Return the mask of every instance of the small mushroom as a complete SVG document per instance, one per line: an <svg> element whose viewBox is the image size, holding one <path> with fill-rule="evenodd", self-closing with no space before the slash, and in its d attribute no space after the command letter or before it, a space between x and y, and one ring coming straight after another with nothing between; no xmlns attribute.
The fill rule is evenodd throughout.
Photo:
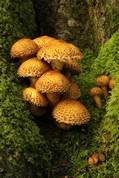
<svg viewBox="0 0 119 178"><path fill-rule="evenodd" d="M30 107L30 110L33 115L38 117L39 115L39 117L42 116L47 113L47 107L40 107L32 104Z"/></svg>
<svg viewBox="0 0 119 178"><path fill-rule="evenodd" d="M116 83L117 82L113 79L110 79L109 84L109 88L112 89L113 89Z"/></svg>
<svg viewBox="0 0 119 178"><path fill-rule="evenodd" d="M59 102L60 98L60 94L58 93L46 93L46 96L49 102L53 107L55 105Z"/></svg>
<svg viewBox="0 0 119 178"><path fill-rule="evenodd" d="M109 77L105 75L103 75L99 76L96 80L97 86L98 84L99 88L100 86L105 97L106 100L109 94L108 93L108 89L107 88L109 84L110 77Z"/></svg>
<svg viewBox="0 0 119 178"><path fill-rule="evenodd" d="M100 95L102 95L102 89L98 87L93 87L90 91L90 95L94 97L93 98L97 107L100 109L102 109L102 104L101 100Z"/></svg>
<svg viewBox="0 0 119 178"><path fill-rule="evenodd" d="M98 153L94 153L94 154L90 156L88 160L88 164L92 165L96 165L97 164L99 160L99 156Z"/></svg>
<svg viewBox="0 0 119 178"><path fill-rule="evenodd" d="M70 83L68 79L62 74L61 73L56 71L51 70L45 73L37 80L35 84L35 88L42 93L62 93L66 92L69 88L70 87Z"/></svg>
<svg viewBox="0 0 119 178"><path fill-rule="evenodd" d="M23 59L21 58L25 59L23 58L29 58L35 55L39 49L39 48L36 43L32 40L28 38L23 38L17 41L12 45L10 53L12 58L18 58Z"/></svg>
<svg viewBox="0 0 119 178"><path fill-rule="evenodd" d="M21 77L29 77L29 78L31 82L31 86L34 86L34 84L38 78L39 77L44 73L49 70L49 66L46 62L42 61L40 61L35 57L30 59L29 59L21 64L19 68L18 69L17 74Z"/></svg>
<svg viewBox="0 0 119 178"><path fill-rule="evenodd" d="M54 108L52 112L52 114L53 118L57 121L55 122L71 125L79 125L86 124L90 119L90 115L88 111L84 105L80 102L76 100L72 99L67 99L60 101Z"/></svg>
<svg viewBox="0 0 119 178"><path fill-rule="evenodd" d="M76 100L81 96L81 94L80 89L78 85L75 81L71 80L70 83L70 89L66 92L63 94L63 98L77 99Z"/></svg>
<svg viewBox="0 0 119 178"><path fill-rule="evenodd" d="M45 96L37 91L35 88L29 87L27 89L26 87L23 91L23 96L24 100L29 102L30 103L34 105L43 107L47 106L48 102Z"/></svg>

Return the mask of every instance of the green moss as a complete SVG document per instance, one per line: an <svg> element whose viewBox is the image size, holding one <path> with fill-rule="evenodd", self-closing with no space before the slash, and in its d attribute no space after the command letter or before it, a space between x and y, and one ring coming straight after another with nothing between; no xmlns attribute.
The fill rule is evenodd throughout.
<svg viewBox="0 0 119 178"><path fill-rule="evenodd" d="M39 129L33 121L26 104L22 99L22 88L20 83L16 75L16 71L18 66L16 62L12 62L9 56L9 50L12 43L17 39L21 38L25 36L29 37L33 37L36 31L36 27L34 17L34 12L31 1L29 0L24 1L20 0L15 1L7 0L1 0L0 3L0 178L14 178L39 177L43 177L44 172L47 174L49 164L50 154L47 144Z"/></svg>

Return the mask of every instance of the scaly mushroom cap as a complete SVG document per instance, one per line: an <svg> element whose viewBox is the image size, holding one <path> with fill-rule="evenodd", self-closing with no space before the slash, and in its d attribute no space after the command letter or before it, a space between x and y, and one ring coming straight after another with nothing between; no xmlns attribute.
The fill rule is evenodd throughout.
<svg viewBox="0 0 119 178"><path fill-rule="evenodd" d="M104 86L108 85L110 78L108 76L104 75L100 76L96 79L96 81L97 85L100 86Z"/></svg>
<svg viewBox="0 0 119 178"><path fill-rule="evenodd" d="M70 84L70 89L65 93L64 94L64 98L78 99L81 95L80 89L78 85L75 81L71 81Z"/></svg>
<svg viewBox="0 0 119 178"><path fill-rule="evenodd" d="M66 92L69 88L70 87L70 83L68 79L62 74L60 72L54 71L50 70L52 71L49 71L45 73L36 81L35 85L36 89L42 93L54 93L54 92L58 93L62 93Z"/></svg>
<svg viewBox="0 0 119 178"><path fill-rule="evenodd" d="M117 82L113 79L110 79L109 83L109 87L110 89L114 88L114 87L116 83Z"/></svg>
<svg viewBox="0 0 119 178"><path fill-rule="evenodd" d="M98 87L93 87L92 89L91 87L90 94L91 96L100 95L102 94L102 89Z"/></svg>
<svg viewBox="0 0 119 178"><path fill-rule="evenodd" d="M28 102L33 104L37 106L43 106L41 107L46 106L47 106L48 102L46 98L34 88L30 87L26 88L23 90L23 96L24 100L28 101Z"/></svg>
<svg viewBox="0 0 119 178"><path fill-rule="evenodd" d="M49 63L50 63L55 60L58 61L66 63L69 63L74 61L74 62L82 59L83 56L79 49L79 48L76 47L72 44L65 42L64 42L60 40L56 40L56 42L54 43L43 47L38 51L37 56L39 60L43 59Z"/></svg>
<svg viewBox="0 0 119 178"><path fill-rule="evenodd" d="M78 101L71 99L65 99L67 100L63 100L58 103L54 108L52 113L53 117L56 121L57 122L66 124L75 125L81 125L87 123L90 119L90 115L88 111L84 105Z"/></svg>
<svg viewBox="0 0 119 178"><path fill-rule="evenodd" d="M46 96L49 102L53 105L57 104L59 102L60 98L60 94L58 93L47 93Z"/></svg>
<svg viewBox="0 0 119 178"><path fill-rule="evenodd" d="M19 40L14 43L11 48L11 52L10 53L12 58L27 58L31 57L35 55L39 49L39 48L36 43L32 40L27 38L23 38Z"/></svg>
<svg viewBox="0 0 119 178"><path fill-rule="evenodd" d="M49 66L46 62L42 61L40 61L35 57L30 59L29 59L21 64L19 68L18 69L17 74L21 77L39 77L44 73L49 70Z"/></svg>
<svg viewBox="0 0 119 178"><path fill-rule="evenodd" d="M38 37L33 40L38 46L40 48L41 48L49 44L50 44L56 40L55 38L48 36L45 35L43 36Z"/></svg>

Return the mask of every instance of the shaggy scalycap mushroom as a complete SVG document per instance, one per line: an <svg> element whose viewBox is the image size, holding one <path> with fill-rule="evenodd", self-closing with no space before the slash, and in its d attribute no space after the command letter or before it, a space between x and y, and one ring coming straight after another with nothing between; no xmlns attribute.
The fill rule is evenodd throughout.
<svg viewBox="0 0 119 178"><path fill-rule="evenodd" d="M90 115L88 111L84 105L78 101L77 100L69 99L65 99L67 100L63 100L58 103L54 108L52 114L53 118L57 121L55 122L61 123L73 125L81 125L87 123L90 119Z"/></svg>
<svg viewBox="0 0 119 178"><path fill-rule="evenodd" d="M18 69L17 74L21 77L39 77L44 73L49 70L49 66L46 62L42 61L40 61L35 57L30 59L22 63Z"/></svg>
<svg viewBox="0 0 119 178"><path fill-rule="evenodd" d="M24 39L21 39L17 41L12 45L10 53L12 58L27 58L31 57L35 55L39 49L39 48L36 43L32 40L27 38L22 38Z"/></svg>
<svg viewBox="0 0 119 178"><path fill-rule="evenodd" d="M83 55L82 54L78 48L72 44L58 40L56 40L56 42L50 45L45 46L38 51L37 56L39 60L43 59L52 65L53 69L56 68L60 69L61 71L64 63L65 65L65 63L70 65L70 63L75 62L82 59Z"/></svg>
<svg viewBox="0 0 119 178"><path fill-rule="evenodd" d="M41 107L46 106L47 106L48 102L46 98L44 97L46 96L44 96L35 89L31 87L27 87L29 88L25 88L23 91L23 97L25 101L29 101L28 102L37 106L43 106Z"/></svg>
<svg viewBox="0 0 119 178"><path fill-rule="evenodd" d="M69 88L70 87L70 83L68 79L62 74L60 72L54 71L50 70L52 71L49 71L45 73L37 80L35 84L35 88L42 93L62 93L66 92Z"/></svg>

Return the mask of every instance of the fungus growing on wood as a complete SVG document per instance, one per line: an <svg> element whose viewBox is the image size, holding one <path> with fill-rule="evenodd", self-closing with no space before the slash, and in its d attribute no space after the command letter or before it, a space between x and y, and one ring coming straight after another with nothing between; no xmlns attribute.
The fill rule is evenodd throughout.
<svg viewBox="0 0 119 178"><path fill-rule="evenodd" d="M88 111L84 105L80 102L73 99L65 99L67 100L63 100L58 103L54 108L52 114L53 118L57 121L55 122L62 123L72 125L79 125L86 124L90 119L90 115Z"/></svg>
<svg viewBox="0 0 119 178"><path fill-rule="evenodd" d="M92 89L91 87L90 94L92 97L93 95L93 98L97 107L100 109L102 109L102 104L100 96L101 94L102 96L102 92L103 93L101 88L97 87L93 87Z"/></svg>
<svg viewBox="0 0 119 178"><path fill-rule="evenodd" d="M110 80L109 76L103 75L99 76L96 80L96 82L99 87L101 87L103 93L105 97L106 100L108 96L108 89L107 88L109 84L109 80Z"/></svg>
<svg viewBox="0 0 119 178"><path fill-rule="evenodd" d="M27 38L23 38L17 41L12 45L10 53L12 58L21 58L19 59L24 58L29 58L35 55L39 49L39 48L36 43L32 40Z"/></svg>
<svg viewBox="0 0 119 178"><path fill-rule="evenodd" d="M37 90L31 87L27 87L29 88L25 88L23 91L23 96L24 100L29 102L30 103L34 105L43 107L47 106L48 102L45 96L37 91Z"/></svg>
<svg viewBox="0 0 119 178"><path fill-rule="evenodd" d="M45 62L41 60L40 62L36 57L33 58L29 59L21 64L19 68L18 69L17 74L21 77L29 77L30 81L31 81L31 85L33 85L37 79L37 77L39 77L44 73L49 70L49 65Z"/></svg>
<svg viewBox="0 0 119 178"><path fill-rule="evenodd" d="M70 83L68 79L62 74L60 72L54 71L50 70L52 71L49 71L45 73L36 81L35 85L36 89L42 93L62 93L66 92L69 88L70 87Z"/></svg>

